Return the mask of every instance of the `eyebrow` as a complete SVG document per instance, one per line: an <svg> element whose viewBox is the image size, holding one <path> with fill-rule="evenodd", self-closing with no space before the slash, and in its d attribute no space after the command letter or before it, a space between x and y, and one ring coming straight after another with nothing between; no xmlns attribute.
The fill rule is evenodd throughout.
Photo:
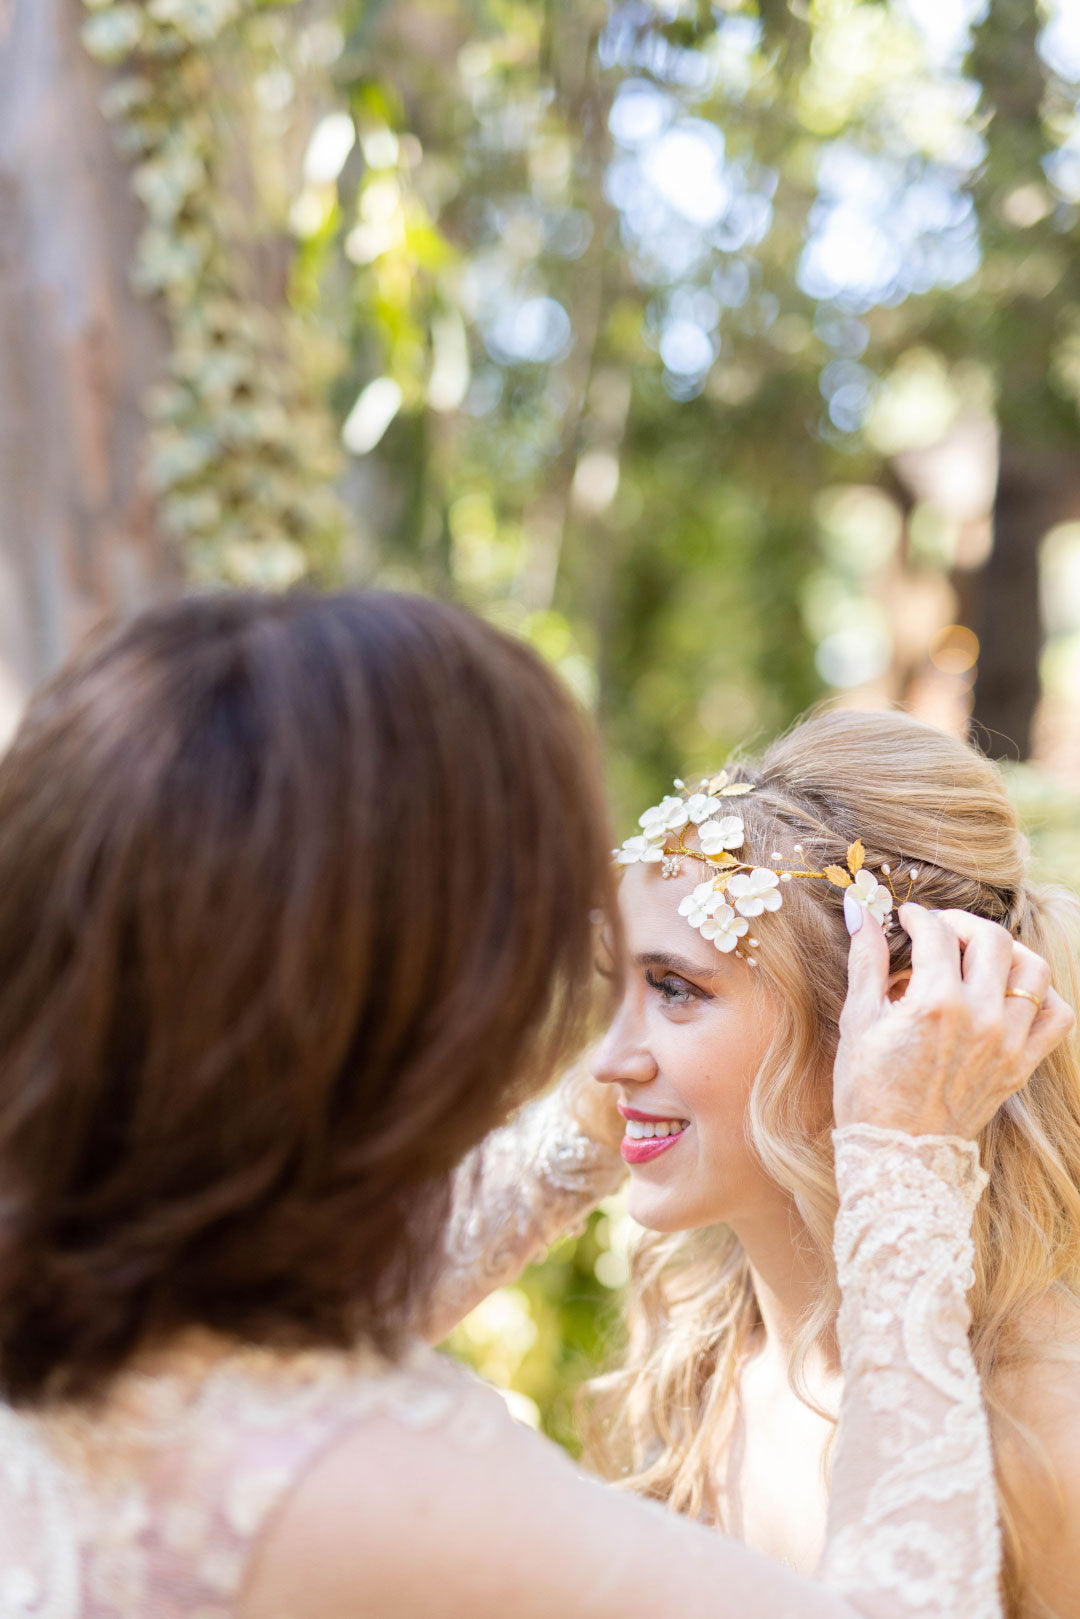
<svg viewBox="0 0 1080 1619"><path fill-rule="evenodd" d="M659 952L653 952L634 955L632 959L634 965L640 967L658 966L668 971L693 977L713 978L722 966L719 962L716 967L706 968L686 958L674 954Z"/></svg>

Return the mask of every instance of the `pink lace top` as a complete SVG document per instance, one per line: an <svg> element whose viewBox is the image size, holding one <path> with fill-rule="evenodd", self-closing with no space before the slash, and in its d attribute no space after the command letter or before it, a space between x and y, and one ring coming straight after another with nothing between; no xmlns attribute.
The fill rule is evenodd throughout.
<svg viewBox="0 0 1080 1619"><path fill-rule="evenodd" d="M0 1407L0 1619L236 1619L259 1542L296 1485L329 1449L377 1414L477 1458L460 1476L466 1494L489 1466L520 1468L515 1505L541 1526L551 1517L541 1572L530 1575L528 1613L565 1612L569 1619L630 1619L656 1611L639 1578L611 1573L643 1551L679 1573L681 1613L727 1619L752 1611L758 1619L999 1619L998 1547L989 1435L967 1342L972 1214L984 1181L970 1144L854 1128L837 1135L837 1172L841 1198L836 1247L845 1302L841 1325L846 1381L822 1584L805 1580L706 1530L587 1480L570 1464L532 1466L547 1442L513 1425L501 1400L467 1371L418 1342L393 1366L368 1351L288 1354L232 1346L198 1333L117 1377L100 1407L59 1405L28 1413ZM463 1165L442 1288L426 1325L437 1332L591 1205L621 1173L610 1149L595 1147L565 1115L557 1094L534 1105ZM518 1549L498 1533L498 1502L483 1502L470 1558L504 1559L511 1582ZM440 1612L438 1591L393 1609L393 1619ZM545 1569L568 1583L570 1597L536 1591ZM558 1543L568 1518L585 1538Z"/></svg>

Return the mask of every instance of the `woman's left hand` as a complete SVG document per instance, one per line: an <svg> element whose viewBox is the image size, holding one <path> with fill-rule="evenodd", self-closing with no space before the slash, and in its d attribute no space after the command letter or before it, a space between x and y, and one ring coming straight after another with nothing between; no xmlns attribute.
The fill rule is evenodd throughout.
<svg viewBox="0 0 1080 1619"><path fill-rule="evenodd" d="M888 946L881 929L868 918L853 936L849 961L849 990L840 1022L841 1037L834 1069L834 1109L837 1125L865 1123L914 1134L948 1134L974 1139L1008 1097L1023 1087L1036 1068L1074 1027L1075 1014L1051 986L1049 965L996 924L960 911L933 912L909 903L899 910L900 921L912 939L912 974L904 996L895 1002L889 998L890 966Z"/></svg>

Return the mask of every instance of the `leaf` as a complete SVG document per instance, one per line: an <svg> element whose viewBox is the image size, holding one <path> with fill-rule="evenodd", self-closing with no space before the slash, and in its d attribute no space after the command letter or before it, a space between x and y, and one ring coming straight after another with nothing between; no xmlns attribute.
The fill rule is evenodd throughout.
<svg viewBox="0 0 1080 1619"><path fill-rule="evenodd" d="M740 796L753 792L754 788L752 784L742 783L734 783L724 787L719 790L719 796L725 797Z"/></svg>
<svg viewBox="0 0 1080 1619"><path fill-rule="evenodd" d="M721 771L711 779L708 785L708 790L710 794L720 793L728 783L729 779L726 771Z"/></svg>
<svg viewBox="0 0 1080 1619"><path fill-rule="evenodd" d="M846 857L849 870L854 877L862 868L865 860L865 851L861 839L857 839L848 847Z"/></svg>
<svg viewBox="0 0 1080 1619"><path fill-rule="evenodd" d="M723 867L728 867L738 864L734 855L727 851L721 851L719 854L707 857L714 866Z"/></svg>
<svg viewBox="0 0 1080 1619"><path fill-rule="evenodd" d="M729 871L720 874L712 884L713 889L719 893L724 893L731 876L735 874Z"/></svg>
<svg viewBox="0 0 1080 1619"><path fill-rule="evenodd" d="M826 866L824 870L824 874L832 884L842 889L853 885L851 876L839 866Z"/></svg>

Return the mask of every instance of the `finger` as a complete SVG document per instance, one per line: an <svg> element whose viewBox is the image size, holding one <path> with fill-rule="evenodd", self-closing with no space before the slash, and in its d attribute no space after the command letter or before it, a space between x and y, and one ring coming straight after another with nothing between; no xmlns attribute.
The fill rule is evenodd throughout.
<svg viewBox="0 0 1080 1619"><path fill-rule="evenodd" d="M1012 937L1003 927L987 919L957 910L941 912L942 921L953 930L960 942L962 953L962 974L964 982L978 997L997 1004L1003 995L1014 960Z"/></svg>
<svg viewBox="0 0 1080 1619"><path fill-rule="evenodd" d="M1012 959L1008 982L1008 988L1022 988L1044 1000L1051 985L1051 970L1048 962L1034 951L1015 941L1012 948Z"/></svg>
<svg viewBox="0 0 1080 1619"><path fill-rule="evenodd" d="M912 975L905 1000L930 999L932 994L938 994L943 990L959 990L961 979L960 943L958 933L942 919L942 913L929 911L914 903L905 903L898 912L901 924L911 939Z"/></svg>
<svg viewBox="0 0 1080 1619"><path fill-rule="evenodd" d="M1012 1030L1014 1038L1021 1042L1025 1041L1032 1026L1041 1013L1051 986L1051 973L1049 965L1034 952L1018 944L1014 944L1008 982L1004 991L1006 1027Z"/></svg>
<svg viewBox="0 0 1080 1619"><path fill-rule="evenodd" d="M1043 1008L1033 1020L1024 1049L1023 1060L1025 1070L1028 1077L1076 1027L1076 1018L1072 1008L1052 987L1047 990Z"/></svg>
<svg viewBox="0 0 1080 1619"><path fill-rule="evenodd" d="M998 998L1002 995L1013 963L1015 942L1005 928L986 918L958 909L950 909L932 913L958 940L961 951L961 967L964 983L983 996Z"/></svg>
<svg viewBox="0 0 1080 1619"><path fill-rule="evenodd" d="M851 939L848 962L848 990L842 1015L845 1028L856 1032L866 1028L879 1016L887 998L890 969L890 954L883 930L867 912L861 926Z"/></svg>

